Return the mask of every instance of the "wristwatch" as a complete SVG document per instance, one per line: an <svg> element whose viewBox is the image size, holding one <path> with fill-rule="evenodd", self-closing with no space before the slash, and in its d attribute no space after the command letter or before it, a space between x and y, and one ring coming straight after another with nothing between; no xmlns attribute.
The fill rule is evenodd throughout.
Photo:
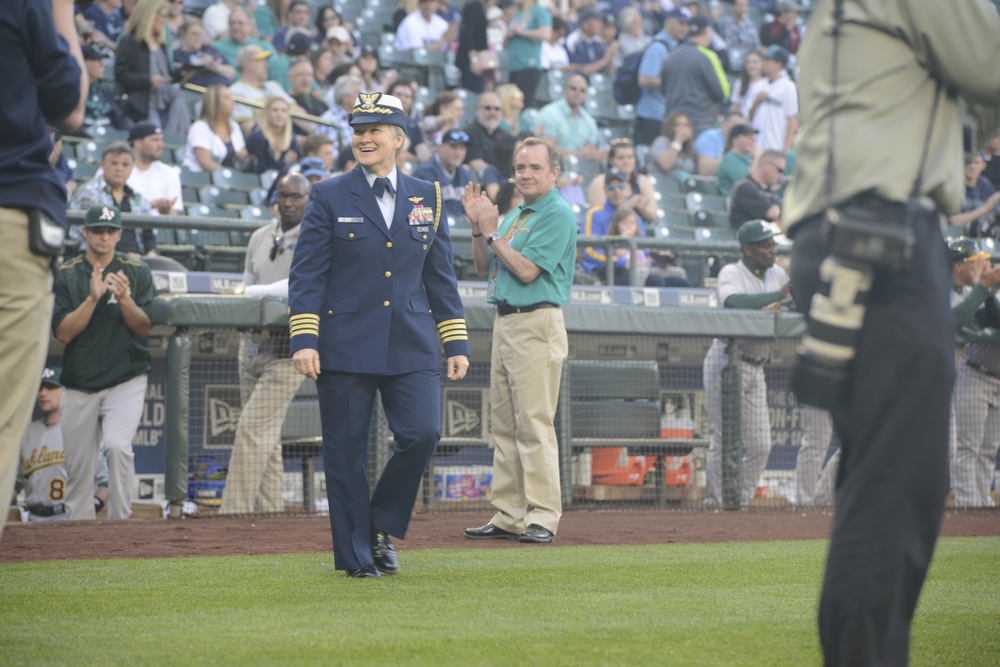
<svg viewBox="0 0 1000 667"><path fill-rule="evenodd" d="M493 242L500 240L502 240L502 235L497 231L493 231L487 238L486 242L488 246L492 246Z"/></svg>

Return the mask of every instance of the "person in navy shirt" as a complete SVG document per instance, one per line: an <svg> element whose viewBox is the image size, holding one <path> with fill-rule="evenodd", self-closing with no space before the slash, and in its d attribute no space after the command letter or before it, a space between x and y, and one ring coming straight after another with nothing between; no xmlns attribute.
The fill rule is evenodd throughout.
<svg viewBox="0 0 1000 667"><path fill-rule="evenodd" d="M48 125L63 133L72 133L82 124L88 83L74 19L74 3L70 0L5 0L0 3L0 67L5 73L5 85L0 87L0 213L0 246L5 249L0 269L0 329L0 413L0 488L12 490L17 468L20 439L29 422L50 336L48 332L53 308L52 286L55 256L61 253L66 221L66 186L62 175L53 169L50 159L55 144ZM31 243L33 229L44 243ZM7 513L0 514L0 534L6 521Z"/></svg>
<svg viewBox="0 0 1000 667"><path fill-rule="evenodd" d="M469 135L461 130L454 129L445 133L437 153L414 170L413 176L426 181L439 183L445 212L450 218L459 218L464 216L464 210L461 200L461 196L467 184L474 181L473 173L463 165L466 159Z"/></svg>

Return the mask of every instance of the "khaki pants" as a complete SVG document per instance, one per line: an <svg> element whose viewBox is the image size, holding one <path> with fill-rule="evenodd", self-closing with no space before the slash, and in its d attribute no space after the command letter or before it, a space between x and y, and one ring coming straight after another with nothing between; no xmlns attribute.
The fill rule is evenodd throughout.
<svg viewBox="0 0 1000 667"><path fill-rule="evenodd" d="M0 266L0 494L7 494L8 499L13 489L18 466L20 441L31 417L33 404L38 394L42 371L50 337L50 325L53 306L52 277L47 259L33 254L28 249L27 215L23 211L0 208L0 246L5 250ZM7 512L0 513L0 535L6 521Z"/></svg>
<svg viewBox="0 0 1000 667"><path fill-rule="evenodd" d="M241 409L220 510L220 514L236 514L276 512L283 512L282 485L283 464L281 444L281 430L288 407L305 377L296 371L292 358L278 357L264 349L267 334L246 334L241 338L239 358ZM253 354L248 354L248 343Z"/></svg>
<svg viewBox="0 0 1000 667"><path fill-rule="evenodd" d="M545 308L528 313L497 316L494 323L491 368L491 443L495 448L492 483L492 505L497 511L491 522L503 530L520 534L529 524L536 524L556 534L562 511L558 445L554 424L563 364L568 354L568 342L561 308Z"/></svg>

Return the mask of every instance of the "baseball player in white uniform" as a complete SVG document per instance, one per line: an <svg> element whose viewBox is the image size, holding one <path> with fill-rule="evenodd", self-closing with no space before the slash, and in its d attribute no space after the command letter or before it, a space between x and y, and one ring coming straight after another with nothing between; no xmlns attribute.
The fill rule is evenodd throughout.
<svg viewBox="0 0 1000 667"><path fill-rule="evenodd" d="M743 256L740 261L723 267L718 276L719 302L726 308L760 309L775 310L790 296L789 276L784 269L776 265L777 243L773 238L778 231L773 224L763 220L751 220L739 227L738 238ZM741 507L748 507L765 466L771 447L771 436L763 365L769 358L773 342L761 339L734 339L735 356L740 376L741 392L741 438L743 449L741 472ZM717 338L713 342L704 361L703 372L709 433L709 445L706 461L706 508L722 508L722 372L728 362L728 342Z"/></svg>
<svg viewBox="0 0 1000 667"><path fill-rule="evenodd" d="M794 481L795 487L795 504L802 507L831 505L833 501L835 484L840 455L839 447L827 462L826 456L833 433L832 416L827 410L808 405L801 405L802 437L799 451L797 455Z"/></svg>
<svg viewBox="0 0 1000 667"><path fill-rule="evenodd" d="M61 368L46 368L43 373L38 399L38 405L43 417L29 425L22 439L20 449L20 461L14 495L23 490L28 521L49 521L68 520L69 516L64 502L67 488L67 476L61 424L61 404L63 389L60 380ZM99 512L104 506L108 497L108 475L107 464L102 452L95 481L94 501L95 511Z"/></svg>
<svg viewBox="0 0 1000 667"><path fill-rule="evenodd" d="M952 404L950 474L955 507L995 507L995 501L990 496L990 488L996 466L997 453L1000 448L1000 344L985 342L968 342L962 352L962 361L958 364ZM1000 267L991 267L988 253L982 250L976 240L962 237L949 241L949 247L953 268L952 312L958 327L965 330L985 326L1000 327L1000 304L995 295L1000 279Z"/></svg>

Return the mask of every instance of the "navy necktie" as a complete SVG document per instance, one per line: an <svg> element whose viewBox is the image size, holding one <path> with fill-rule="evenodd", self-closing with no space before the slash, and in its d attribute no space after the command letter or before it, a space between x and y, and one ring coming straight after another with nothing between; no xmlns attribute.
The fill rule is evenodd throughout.
<svg viewBox="0 0 1000 667"><path fill-rule="evenodd" d="M378 198L382 198L384 192L388 192L391 196L394 193L392 185L387 177L377 177L374 181L372 188L374 196Z"/></svg>

